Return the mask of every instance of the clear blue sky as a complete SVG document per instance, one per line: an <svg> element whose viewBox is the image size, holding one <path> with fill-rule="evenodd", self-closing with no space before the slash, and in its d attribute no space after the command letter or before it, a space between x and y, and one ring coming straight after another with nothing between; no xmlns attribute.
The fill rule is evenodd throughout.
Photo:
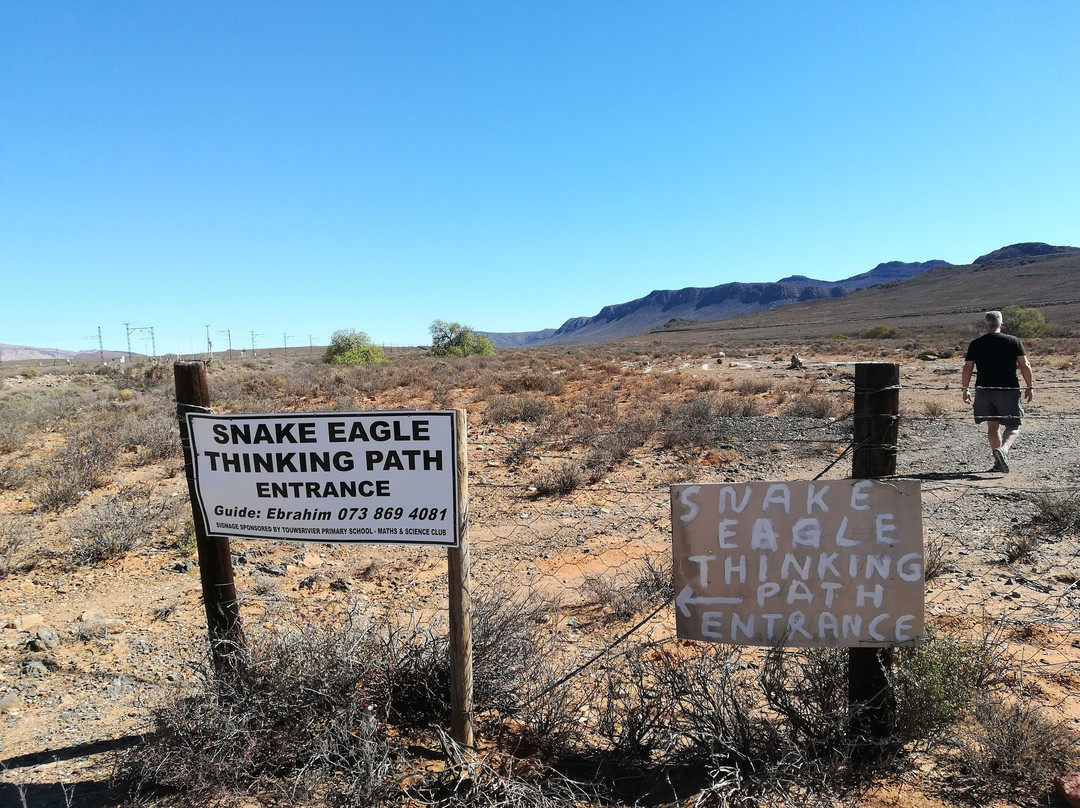
<svg viewBox="0 0 1080 808"><path fill-rule="evenodd" d="M0 343L72 349L96 348L99 325L107 348L125 348L125 324L154 327L158 353L205 349L207 324L217 350L230 330L235 347L291 345L324 344L336 328L356 328L383 344L422 344L437 317L492 331L540 330L661 289L776 279L794 273L837 280L891 260L964 262L1020 240L1080 245L1080 2L868 2L465 1L191 2L0 0Z"/></svg>

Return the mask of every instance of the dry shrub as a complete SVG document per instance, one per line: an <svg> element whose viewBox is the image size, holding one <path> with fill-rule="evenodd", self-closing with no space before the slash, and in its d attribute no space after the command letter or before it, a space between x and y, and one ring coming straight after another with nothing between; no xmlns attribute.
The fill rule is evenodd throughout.
<svg viewBox="0 0 1080 808"><path fill-rule="evenodd" d="M21 408L8 404L0 407L0 454L7 454L17 451L25 445L30 428L25 411Z"/></svg>
<svg viewBox="0 0 1080 808"><path fill-rule="evenodd" d="M767 413L767 406L765 402L752 396L728 394L720 397L716 400L715 411L718 416L739 418L748 417L759 417Z"/></svg>
<svg viewBox="0 0 1080 808"><path fill-rule="evenodd" d="M250 631L235 671L217 677L205 668L197 686L154 710L154 732L124 758L123 773L143 791L164 788L177 792L183 804L197 807L246 796L290 802L320 794L332 806L395 804L398 791L399 734L387 732L382 722L389 719L404 727L424 728L447 721L450 674L449 641L440 624L406 623L377 632L354 609L325 622L312 620L295 625ZM538 683L552 678L543 673L554 653L542 630L550 606L495 590L480 591L473 602L474 698L478 710L516 708L531 696L533 715L556 702L535 689ZM569 726L573 718L567 714L557 721Z"/></svg>
<svg viewBox="0 0 1080 808"><path fill-rule="evenodd" d="M344 624L329 628L313 623L261 633L251 632L234 671L220 676L205 668L195 690L179 695L154 711L154 732L124 758L121 772L141 790L167 789L176 792L184 805L198 806L233 800L252 792L291 799L311 797L318 789L331 798L331 804L371 804L395 792L391 742L365 695L365 679L370 673L370 632L351 614Z"/></svg>
<svg viewBox="0 0 1080 808"><path fill-rule="evenodd" d="M822 419L837 418L845 414L845 407L835 398L827 394L803 393L792 397L785 405L783 413L787 416Z"/></svg>
<svg viewBox="0 0 1080 808"><path fill-rule="evenodd" d="M928 540L925 545L924 552L924 581L928 582L945 573L957 571L954 563L946 558L945 543L939 539L937 540Z"/></svg>
<svg viewBox="0 0 1080 808"><path fill-rule="evenodd" d="M619 417L615 393L611 391L605 391L599 394L588 392L581 403L578 414L599 424L603 425L615 423Z"/></svg>
<svg viewBox="0 0 1080 808"><path fill-rule="evenodd" d="M697 397L676 406L663 408L658 429L662 449L694 448L708 445L719 437L712 399L704 397Z"/></svg>
<svg viewBox="0 0 1080 808"><path fill-rule="evenodd" d="M945 403L938 399L927 399L923 402L922 409L923 413L927 418L935 419L945 417L948 413L948 408Z"/></svg>
<svg viewBox="0 0 1080 808"><path fill-rule="evenodd" d="M535 367L516 372L497 374L496 383L507 393L515 393L527 391L540 392L550 394L559 394L563 388L563 382L559 375L552 373L545 368Z"/></svg>
<svg viewBox="0 0 1080 808"><path fill-rule="evenodd" d="M0 516L0 579L2 579L19 566L19 559L25 552L34 533L27 519L15 516Z"/></svg>
<svg viewBox="0 0 1080 808"><path fill-rule="evenodd" d="M625 621L644 609L666 602L674 597L671 561L665 556L651 555L637 561L629 573L610 576L590 576L586 578L583 595L587 601L606 610L609 620Z"/></svg>
<svg viewBox="0 0 1080 808"><path fill-rule="evenodd" d="M590 452L585 465L592 471L603 472L630 458L634 450L642 447L648 440L656 429L656 420L646 415L639 414L626 417L615 430L602 432L594 429L586 438L580 431L578 436L590 445Z"/></svg>
<svg viewBox="0 0 1080 808"><path fill-rule="evenodd" d="M47 511L57 511L75 504L85 493L103 485L109 472L115 461L115 456L91 431L71 436L54 458L40 466L40 483L34 497L40 508Z"/></svg>
<svg viewBox="0 0 1080 808"><path fill-rule="evenodd" d="M567 495L587 483L588 476L579 464L571 460L564 460L553 466L547 466L537 471L529 482L529 487L535 489L534 497Z"/></svg>
<svg viewBox="0 0 1080 808"><path fill-rule="evenodd" d="M532 457L543 443L544 437L539 431L527 431L517 435L508 437L509 448L506 461L508 465L515 466L523 463Z"/></svg>
<svg viewBox="0 0 1080 808"><path fill-rule="evenodd" d="M734 380L731 389L745 397L759 395L771 392L775 386L774 380L766 379L755 376L744 376Z"/></svg>
<svg viewBox="0 0 1080 808"><path fill-rule="evenodd" d="M164 407L140 408L127 408L109 413L110 417L104 420L100 429L101 438L114 452L125 452L133 456L137 465L144 465L182 456L177 418Z"/></svg>
<svg viewBox="0 0 1080 808"><path fill-rule="evenodd" d="M111 496L105 501L94 506L79 520L74 529L77 544L72 555L73 564L95 564L122 557L128 552L150 538L177 514L177 503L175 499L163 498L156 500L150 492L133 489L125 489Z"/></svg>
<svg viewBox="0 0 1080 808"><path fill-rule="evenodd" d="M671 393L683 389L685 385L686 379L680 371L674 371L663 372L654 376L654 381L655 389L661 393Z"/></svg>
<svg viewBox="0 0 1080 808"><path fill-rule="evenodd" d="M447 808L566 808L572 806L583 808L599 807L601 803L593 801L593 794L582 785L552 770L535 771L535 766L527 764L515 768L515 760L496 762L490 757L459 746L439 731L440 741L449 765L410 784L407 789L411 804Z"/></svg>
<svg viewBox="0 0 1080 808"><path fill-rule="evenodd" d="M656 685L657 653L644 645L637 642L618 655L613 653L604 661L602 673L597 679L590 717L590 728L605 745L598 752L607 765L650 761L656 751L669 749L676 737L675 723L678 694Z"/></svg>
<svg viewBox="0 0 1080 808"><path fill-rule="evenodd" d="M533 597L519 597L499 585L475 592L472 601L473 683L475 704L478 710L492 709L506 711L519 709L531 688L541 660L553 654L552 639L544 636L543 627L552 606ZM374 669L367 682L367 691L371 700L381 706L390 720L406 727L426 727L434 723L444 723L450 718L448 697L450 678L449 638L442 621L427 623L412 621L391 626L380 636L373 635L368 649Z"/></svg>
<svg viewBox="0 0 1080 808"><path fill-rule="evenodd" d="M1037 506L1037 513L1032 522L1034 526L1057 537L1080 530L1080 493L1073 491L1047 491L1033 493L1029 498Z"/></svg>
<svg viewBox="0 0 1080 808"><path fill-rule="evenodd" d="M697 392L708 392L718 390L722 387L719 379L715 376L694 376L691 380L689 387Z"/></svg>
<svg viewBox="0 0 1080 808"><path fill-rule="evenodd" d="M546 400L530 396L495 396L488 403L484 413L484 419L493 424L503 424L511 422L540 422L547 416L551 408L550 403Z"/></svg>
<svg viewBox="0 0 1080 808"><path fill-rule="evenodd" d="M795 650L773 648L768 652L761 674L761 683L766 703L780 718L775 734L807 761L823 764L826 770L834 773L849 760L850 751L847 732L848 718L847 702L848 656L845 649L817 649Z"/></svg>
<svg viewBox="0 0 1080 808"><path fill-rule="evenodd" d="M10 464L0 465L0 491L7 490L14 490L20 487L25 483L27 476L24 469Z"/></svg>
<svg viewBox="0 0 1080 808"><path fill-rule="evenodd" d="M1002 552L1006 563L1029 562L1035 559L1042 543L1042 538L1038 531L1033 529L1029 526L1021 526L1014 534L1005 539L1002 544Z"/></svg>
<svg viewBox="0 0 1080 808"><path fill-rule="evenodd" d="M985 799L1007 798L1023 802L1041 800L1047 796L1055 779L1065 773L1076 758L1076 738L1069 730L1066 722L1053 718L1037 704L1010 699L981 698L975 705L973 725L969 725L961 741L963 755L962 768L973 777L969 787Z"/></svg>

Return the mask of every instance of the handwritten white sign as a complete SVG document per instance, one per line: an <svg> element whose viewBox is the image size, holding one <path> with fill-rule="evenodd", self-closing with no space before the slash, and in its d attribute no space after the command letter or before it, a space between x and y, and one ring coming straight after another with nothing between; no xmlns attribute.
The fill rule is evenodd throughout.
<svg viewBox="0 0 1080 808"><path fill-rule="evenodd" d="M912 480L825 480L684 485L671 486L672 526L677 636L731 644L847 647L903 645L921 640L924 623L924 572L920 482Z"/></svg>

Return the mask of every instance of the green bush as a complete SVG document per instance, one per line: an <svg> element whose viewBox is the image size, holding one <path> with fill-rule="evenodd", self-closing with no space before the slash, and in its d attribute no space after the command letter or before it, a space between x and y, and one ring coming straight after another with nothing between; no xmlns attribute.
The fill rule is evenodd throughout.
<svg viewBox="0 0 1080 808"><path fill-rule="evenodd" d="M1042 313L1033 308L1025 308L1017 306L1009 306L1002 309L1002 331L1022 339L1036 339L1047 335L1048 326Z"/></svg>
<svg viewBox="0 0 1080 808"><path fill-rule="evenodd" d="M487 356L494 355L495 351L491 340L484 336L475 334L469 327L456 323L450 323L440 320L435 320L430 327L432 342L430 353L435 356L460 357L474 355Z"/></svg>
<svg viewBox="0 0 1080 808"><path fill-rule="evenodd" d="M336 330L332 335L331 342L324 353L323 360L325 364L340 365L352 365L382 363L387 361L381 348L371 342L367 334L350 329Z"/></svg>

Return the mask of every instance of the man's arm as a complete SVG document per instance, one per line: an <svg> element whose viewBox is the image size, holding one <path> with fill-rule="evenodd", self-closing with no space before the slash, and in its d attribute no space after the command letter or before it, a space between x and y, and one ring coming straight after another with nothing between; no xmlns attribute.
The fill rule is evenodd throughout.
<svg viewBox="0 0 1080 808"><path fill-rule="evenodd" d="M1025 400L1029 402L1033 399L1033 378L1031 368L1026 355L1021 355L1017 357L1017 366L1026 384L1025 394Z"/></svg>
<svg viewBox="0 0 1080 808"><path fill-rule="evenodd" d="M969 390L969 384L975 365L975 361L966 361L963 367L961 380L963 401L966 403L971 403L971 398Z"/></svg>

